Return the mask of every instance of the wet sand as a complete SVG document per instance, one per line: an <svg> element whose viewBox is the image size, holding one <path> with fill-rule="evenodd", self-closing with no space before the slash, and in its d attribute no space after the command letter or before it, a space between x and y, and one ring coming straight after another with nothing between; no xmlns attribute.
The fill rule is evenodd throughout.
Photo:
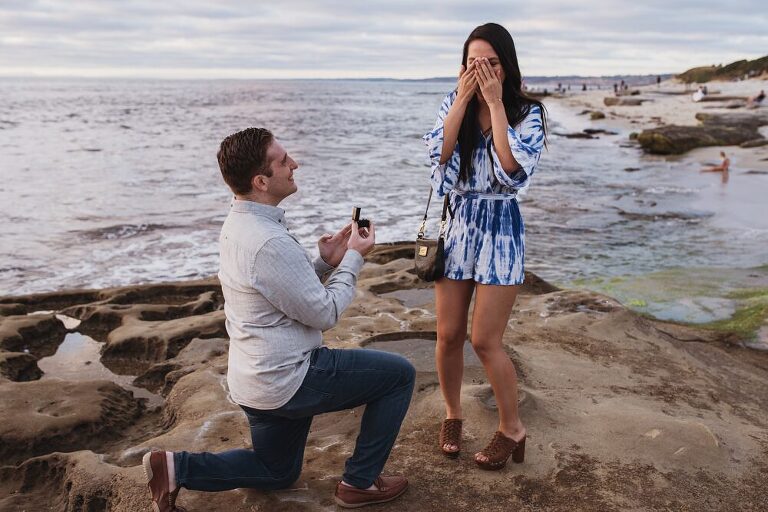
<svg viewBox="0 0 768 512"><path fill-rule="evenodd" d="M480 472L471 459L496 430L497 413L483 369L467 345L463 395L466 418L464 452L454 461L439 455L436 438L442 415L442 401L434 368L435 315L429 286L413 276L409 244L380 246L363 268L357 297L337 326L323 334L329 347L392 350L412 359L418 370L413 402L385 471L407 474L413 487L399 500L375 510L441 511L576 510L765 510L768 461L768 353L747 349L728 334L642 318L607 296L578 290L558 290L530 274L503 341L520 374L521 413L530 434L525 463L492 473ZM0 403L0 510L102 510L133 512L150 508L139 460L148 449L216 451L251 446L245 416L226 396L227 345L219 284L213 280L0 298ZM332 490L354 445L362 410L318 416L313 423L301 478L293 489L275 492L240 490L218 493L182 491L178 503L192 510L333 511ZM94 380L69 373L34 375L75 337L75 331L101 345L100 362L109 370ZM136 376L132 383L163 399L156 407L121 387L125 375ZM52 313L29 316L33 311L53 311L82 321L70 331Z"/></svg>

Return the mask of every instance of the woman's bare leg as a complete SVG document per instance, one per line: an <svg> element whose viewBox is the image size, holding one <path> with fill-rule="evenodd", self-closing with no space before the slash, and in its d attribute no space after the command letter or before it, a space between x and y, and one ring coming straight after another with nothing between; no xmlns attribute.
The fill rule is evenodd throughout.
<svg viewBox="0 0 768 512"><path fill-rule="evenodd" d="M502 338L518 293L518 286L499 286L478 284L473 314L471 339L473 347L484 367L494 392L499 413L499 429L505 436L519 441L525 434L525 428L519 418L518 405L517 375L513 364L502 345ZM487 461L487 457L477 453L476 460Z"/></svg>
<svg viewBox="0 0 768 512"><path fill-rule="evenodd" d="M436 283L437 340L435 357L441 391L446 405L446 419L462 419L462 413L460 397L463 374L463 349L467 334L468 311L474 289L475 282L471 280L465 280L459 281L441 277ZM442 449L453 452L458 451L458 446L445 444Z"/></svg>

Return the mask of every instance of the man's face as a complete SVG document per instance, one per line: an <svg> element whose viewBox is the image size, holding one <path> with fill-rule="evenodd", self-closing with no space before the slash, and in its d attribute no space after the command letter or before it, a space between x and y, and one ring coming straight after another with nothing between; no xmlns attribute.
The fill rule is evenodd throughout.
<svg viewBox="0 0 768 512"><path fill-rule="evenodd" d="M298 164L290 157L280 143L275 138L269 147L266 156L273 176L263 178L267 184L267 192L271 195L282 200L297 191L297 186L294 180L293 175L294 170L298 168Z"/></svg>

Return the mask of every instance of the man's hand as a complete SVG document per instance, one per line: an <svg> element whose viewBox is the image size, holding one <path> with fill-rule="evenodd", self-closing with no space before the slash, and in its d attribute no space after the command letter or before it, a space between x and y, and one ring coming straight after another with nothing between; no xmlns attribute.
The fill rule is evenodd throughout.
<svg viewBox="0 0 768 512"><path fill-rule="evenodd" d="M318 240L318 245L320 256L324 262L333 267L337 267L346 253L349 240L352 233L352 222L333 235L329 234L325 234Z"/></svg>
<svg viewBox="0 0 768 512"><path fill-rule="evenodd" d="M372 221L369 228L359 228L356 222L352 222L352 226L351 235L348 242L347 247L358 252L363 256L365 256L373 249L375 242L375 229Z"/></svg>

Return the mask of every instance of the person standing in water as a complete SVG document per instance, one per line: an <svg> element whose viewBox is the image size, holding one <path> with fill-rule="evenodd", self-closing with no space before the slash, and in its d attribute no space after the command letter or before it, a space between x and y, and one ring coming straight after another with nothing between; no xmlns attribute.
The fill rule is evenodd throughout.
<svg viewBox="0 0 768 512"><path fill-rule="evenodd" d="M433 130L424 136L432 166L431 183L438 196L449 194L453 216L446 236L444 277L436 281L437 338L436 360L441 390L446 404L446 416L439 433L439 447L446 456L455 457L460 453L463 418L460 396L463 372L463 350L467 332L469 306L475 292L471 342L489 377L499 411L499 427L486 447L474 456L481 469L500 470L511 455L516 463L524 460L526 429L518 414L517 375L513 364L503 347L502 338L524 276L524 226L516 199L517 194L528 187L545 143L545 112L542 104L521 91L521 74L512 37L504 27L490 22L473 30L464 44L458 87L444 98Z"/></svg>
<svg viewBox="0 0 768 512"><path fill-rule="evenodd" d="M720 165L707 167L701 170L701 172L728 172L730 164L730 159L726 155L724 151L720 151L720 156L722 160Z"/></svg>
<svg viewBox="0 0 768 512"><path fill-rule="evenodd" d="M701 172L721 172L722 182L727 184L729 177L729 173L730 159L726 155L724 151L720 151L720 156L722 160L720 165L707 167L701 170Z"/></svg>

